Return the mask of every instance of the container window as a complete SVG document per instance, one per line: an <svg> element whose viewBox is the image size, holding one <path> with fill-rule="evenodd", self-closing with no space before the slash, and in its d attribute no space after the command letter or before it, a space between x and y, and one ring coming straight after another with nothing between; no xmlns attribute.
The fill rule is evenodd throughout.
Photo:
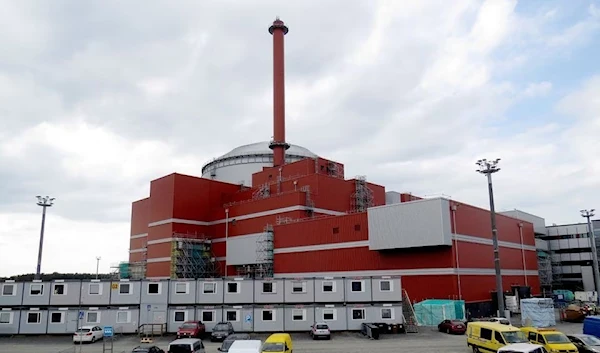
<svg viewBox="0 0 600 353"><path fill-rule="evenodd" d="M215 320L215 312L213 311L202 311L202 321L205 322L214 322Z"/></svg>
<svg viewBox="0 0 600 353"><path fill-rule="evenodd" d="M64 284L54 284L53 287L53 294L56 295L66 295L66 285Z"/></svg>
<svg viewBox="0 0 600 353"><path fill-rule="evenodd" d="M306 293L306 281L298 281L292 283L292 293Z"/></svg>
<svg viewBox="0 0 600 353"><path fill-rule="evenodd" d="M393 314L393 312L391 308L382 308L381 311L381 319L394 319Z"/></svg>
<svg viewBox="0 0 600 353"><path fill-rule="evenodd" d="M270 294L275 293L276 293L276 284L272 282L263 282L262 285L262 293Z"/></svg>
<svg viewBox="0 0 600 353"><path fill-rule="evenodd" d="M327 281L323 282L323 292L335 292L335 282L331 281Z"/></svg>
<svg viewBox="0 0 600 353"><path fill-rule="evenodd" d="M39 296L43 295L44 284L31 284L30 289L30 295L33 296Z"/></svg>
<svg viewBox="0 0 600 353"><path fill-rule="evenodd" d="M354 292L364 292L363 283L365 281L352 281L351 284L351 291Z"/></svg>
<svg viewBox="0 0 600 353"><path fill-rule="evenodd" d="M30 324L39 324L41 321L41 313L39 312L29 312L27 318L27 323Z"/></svg>
<svg viewBox="0 0 600 353"><path fill-rule="evenodd" d="M334 227L333 230L333 234L338 234L339 232L339 227Z"/></svg>
<svg viewBox="0 0 600 353"><path fill-rule="evenodd" d="M323 321L332 321L336 320L336 309L323 309Z"/></svg>
<svg viewBox="0 0 600 353"><path fill-rule="evenodd" d="M177 322L185 322L186 320L186 312L184 311L175 311L174 314L174 321Z"/></svg>
<svg viewBox="0 0 600 353"><path fill-rule="evenodd" d="M238 320L238 311L234 310L230 310L226 311L226 320L232 322L237 322Z"/></svg>
<svg viewBox="0 0 600 353"><path fill-rule="evenodd" d="M127 283L120 283L119 286L119 293L122 294L131 294L131 284Z"/></svg>
<svg viewBox="0 0 600 353"><path fill-rule="evenodd" d="M87 312L86 321L88 323L99 323L100 321L100 313L98 312Z"/></svg>
<svg viewBox="0 0 600 353"><path fill-rule="evenodd" d="M160 294L160 283L149 283L148 286L148 294Z"/></svg>
<svg viewBox="0 0 600 353"><path fill-rule="evenodd" d="M11 324L12 322L12 313L8 312L0 312L0 324Z"/></svg>
<svg viewBox="0 0 600 353"><path fill-rule="evenodd" d="M190 283L176 283L175 286L175 290L176 294L188 294L188 284Z"/></svg>
<svg viewBox="0 0 600 353"><path fill-rule="evenodd" d="M16 295L16 286L13 284L3 284L2 291L2 295L5 296L12 296Z"/></svg>
<svg viewBox="0 0 600 353"><path fill-rule="evenodd" d="M216 283L212 282L207 282L203 283L203 293L206 294L215 294L216 292Z"/></svg>
<svg viewBox="0 0 600 353"><path fill-rule="evenodd" d="M101 295L101 287L99 283L90 283L89 286L89 294L92 295Z"/></svg>
<svg viewBox="0 0 600 353"><path fill-rule="evenodd" d="M263 310L262 313L262 321L275 321L275 311L273 310L267 309L269 310Z"/></svg>
<svg viewBox="0 0 600 353"><path fill-rule="evenodd" d="M391 281L387 280L383 280L381 281L380 282L380 291L384 292L388 292L392 290L392 286Z"/></svg>
<svg viewBox="0 0 600 353"><path fill-rule="evenodd" d="M131 313L128 311L118 311L117 313L116 322L119 323L129 323L130 321Z"/></svg>
<svg viewBox="0 0 600 353"><path fill-rule="evenodd" d="M365 314L365 309L363 308L353 308L352 311L352 320L365 320L366 315Z"/></svg>
<svg viewBox="0 0 600 353"><path fill-rule="evenodd" d="M230 293L239 293L239 284L236 282L229 282L227 285L227 292Z"/></svg>
<svg viewBox="0 0 600 353"><path fill-rule="evenodd" d="M53 323L63 323L64 321L63 322L64 313L62 312L52 312L51 314L51 318L50 322Z"/></svg>
<svg viewBox="0 0 600 353"><path fill-rule="evenodd" d="M305 314L306 310L304 309L293 309L292 312L292 320L295 321L305 321Z"/></svg>

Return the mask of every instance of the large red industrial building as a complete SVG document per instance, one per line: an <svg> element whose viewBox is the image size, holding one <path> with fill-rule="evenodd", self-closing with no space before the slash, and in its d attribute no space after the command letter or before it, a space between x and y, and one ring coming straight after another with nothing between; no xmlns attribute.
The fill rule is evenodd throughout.
<svg viewBox="0 0 600 353"><path fill-rule="evenodd" d="M276 20L268 31L273 35L274 63L274 141L239 147L206 165L201 177L173 174L151 181L149 197L132 203L130 265L139 270L139 275L151 278L165 278L227 276L294 277L342 276L347 277L401 275L403 287L413 300L432 298L464 299L468 302L490 300L495 284L491 224L489 211L445 198L422 199L405 193L386 192L385 187L368 182L362 177L346 180L343 164L322 158L302 147L288 144L285 139L284 59L283 37L289 31L282 21ZM504 288L514 285L530 285L534 295L540 292L533 224L498 214L497 222Z"/></svg>

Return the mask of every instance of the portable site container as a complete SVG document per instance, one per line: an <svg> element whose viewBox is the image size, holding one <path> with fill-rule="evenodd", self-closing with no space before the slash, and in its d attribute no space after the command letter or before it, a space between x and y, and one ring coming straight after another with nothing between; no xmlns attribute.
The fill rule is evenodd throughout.
<svg viewBox="0 0 600 353"><path fill-rule="evenodd" d="M345 301L344 288L344 278L325 277L323 278L315 278L314 283L315 290L315 294L314 303L342 303Z"/></svg>
<svg viewBox="0 0 600 353"><path fill-rule="evenodd" d="M372 309L371 305L359 304L352 304L346 306L346 311L348 326L347 330L353 331L354 330L361 330L362 323L377 322L377 317Z"/></svg>
<svg viewBox="0 0 600 353"><path fill-rule="evenodd" d="M284 299L284 294L285 288L283 279L270 278L266 279L258 279L254 281L254 303L269 304L283 303Z"/></svg>
<svg viewBox="0 0 600 353"><path fill-rule="evenodd" d="M223 316L222 321L231 322L235 331L238 332L253 332L255 325L255 319L254 310L252 305L243 305L227 306L227 305L223 307Z"/></svg>
<svg viewBox="0 0 600 353"><path fill-rule="evenodd" d="M296 331L300 331L305 332L309 331L311 327L315 322L315 307L312 305L296 304L298 305L288 305L284 306L284 332Z"/></svg>
<svg viewBox="0 0 600 353"><path fill-rule="evenodd" d="M172 280L169 284L169 291L168 300L169 304L196 304L196 298L197 282L194 280L180 279Z"/></svg>
<svg viewBox="0 0 600 353"><path fill-rule="evenodd" d="M169 280L164 280L158 281L143 280L141 283L141 295L140 304L168 304L169 286ZM126 303L129 304L135 304L133 303Z"/></svg>
<svg viewBox="0 0 600 353"><path fill-rule="evenodd" d="M373 322L382 322L390 324L395 323L399 324L403 323L402 307L401 303L379 303L374 305L371 307L367 307L367 318Z"/></svg>
<svg viewBox="0 0 600 353"><path fill-rule="evenodd" d="M175 333L182 324L187 321L197 321L196 316L195 308L192 306L178 306L174 307L170 307L168 310L167 331L171 333Z"/></svg>
<svg viewBox="0 0 600 353"><path fill-rule="evenodd" d="M315 300L315 278L295 278L293 279L285 279L284 286L284 299L285 303L313 303Z"/></svg>
<svg viewBox="0 0 600 353"><path fill-rule="evenodd" d="M25 282L24 285L23 306L45 306L49 305L51 286L51 282L43 282L40 280L35 280L32 282Z"/></svg>
<svg viewBox="0 0 600 353"><path fill-rule="evenodd" d="M224 281L221 279L201 279L197 281L196 295L196 299L195 303L202 304L223 304L224 300Z"/></svg>
<svg viewBox="0 0 600 353"><path fill-rule="evenodd" d="M81 296L80 300L82 306L108 306L110 302L110 282L97 280L85 280L81 282Z"/></svg>
<svg viewBox="0 0 600 353"><path fill-rule="evenodd" d="M48 311L44 309L38 308L30 308L21 311L19 334L46 334L48 325Z"/></svg>
<svg viewBox="0 0 600 353"><path fill-rule="evenodd" d="M114 281L109 283L110 287L110 305L139 305L141 302L141 289L142 285L141 281L119 280L121 281ZM166 298L164 301L165 305L167 303ZM156 288L153 286L153 290ZM149 288L145 288L146 291Z"/></svg>
<svg viewBox="0 0 600 353"><path fill-rule="evenodd" d="M401 278L398 276L381 276L379 277L371 277L372 289L372 302L402 302L402 297Z"/></svg>
<svg viewBox="0 0 600 353"><path fill-rule="evenodd" d="M345 278L345 300L347 303L370 302L372 301L372 279L369 277L353 277L349 278Z"/></svg>
<svg viewBox="0 0 600 353"><path fill-rule="evenodd" d="M13 280L7 280L5 281L0 281L0 307L18 306L22 305L24 283L17 283Z"/></svg>
<svg viewBox="0 0 600 353"><path fill-rule="evenodd" d="M224 279L224 290L225 290L223 303L228 304L249 304L254 302L254 280L245 278L233 278L229 279Z"/></svg>
<svg viewBox="0 0 600 353"><path fill-rule="evenodd" d="M78 316L79 311L78 308L68 307L57 307L53 308L49 308L48 311L49 315L48 320L48 325L47 334L71 334L75 332L77 328L77 324Z"/></svg>
<svg viewBox="0 0 600 353"><path fill-rule="evenodd" d="M223 321L223 306L201 306L196 308L196 318L204 323L206 327L206 332L212 332L215 325L219 322Z"/></svg>
<svg viewBox="0 0 600 353"><path fill-rule="evenodd" d="M52 306L77 306L80 304L81 290L81 280L74 281L54 280L50 286L51 291L50 294L50 300L49 304Z"/></svg>
<svg viewBox="0 0 600 353"><path fill-rule="evenodd" d="M102 323L106 325L114 326L113 327L115 333L135 333L138 328L140 312L139 307L135 306L125 306L121 307L112 307L103 311L103 316Z"/></svg>
<svg viewBox="0 0 600 353"><path fill-rule="evenodd" d="M6 308L2 308L0 311L0 335L9 335L18 334L19 332L20 321L21 311L17 309Z"/></svg>
<svg viewBox="0 0 600 353"><path fill-rule="evenodd" d="M284 307L281 305L258 305L254 307L254 332L282 332L284 329L284 324L285 316Z"/></svg>
<svg viewBox="0 0 600 353"><path fill-rule="evenodd" d="M108 325L106 313L108 309L104 307L88 307L80 309L83 313L83 318L79 322L79 326L92 326L97 325L99 326Z"/></svg>
<svg viewBox="0 0 600 353"><path fill-rule="evenodd" d="M329 326L330 330L335 331L344 331L348 329L347 314L346 307L341 304L322 304L315 306L315 322L326 322Z"/></svg>
<svg viewBox="0 0 600 353"><path fill-rule="evenodd" d="M140 313L139 324L168 324L169 320L168 315L168 308L167 304L142 304L140 307Z"/></svg>

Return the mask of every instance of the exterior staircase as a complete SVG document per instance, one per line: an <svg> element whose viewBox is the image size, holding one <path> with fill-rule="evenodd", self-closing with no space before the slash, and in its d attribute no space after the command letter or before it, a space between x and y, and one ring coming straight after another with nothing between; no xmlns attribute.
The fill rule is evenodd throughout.
<svg viewBox="0 0 600 353"><path fill-rule="evenodd" d="M418 323L414 309L410 299L406 290L404 288L402 291L402 310L404 322L406 333L418 333Z"/></svg>

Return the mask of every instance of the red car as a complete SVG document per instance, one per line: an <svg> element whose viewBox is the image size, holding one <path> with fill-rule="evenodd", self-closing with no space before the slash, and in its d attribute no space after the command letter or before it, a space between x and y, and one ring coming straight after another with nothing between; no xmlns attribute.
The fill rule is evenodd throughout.
<svg viewBox="0 0 600 353"><path fill-rule="evenodd" d="M202 322L198 321L187 321L182 324L179 328L177 332L177 339L184 338L200 338L205 332L205 326Z"/></svg>
<svg viewBox="0 0 600 353"><path fill-rule="evenodd" d="M443 320L438 326L438 330L441 332L445 332L449 334L464 334L466 331L466 326L464 322L459 320Z"/></svg>

